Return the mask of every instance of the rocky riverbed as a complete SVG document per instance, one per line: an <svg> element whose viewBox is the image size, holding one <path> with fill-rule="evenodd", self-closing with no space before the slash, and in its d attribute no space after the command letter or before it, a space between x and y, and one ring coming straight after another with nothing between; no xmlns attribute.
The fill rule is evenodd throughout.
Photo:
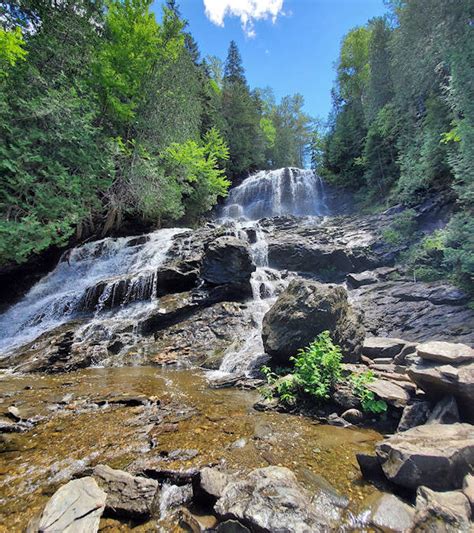
<svg viewBox="0 0 474 533"><path fill-rule="evenodd" d="M284 212L258 221L240 220L211 221L197 229L178 228L135 237L97 241L75 249L21 299L1 316L0 433L1 437L0 528L11 531L52 531L81 526L85 531L151 531L290 531L375 530L388 531L470 531L474 454L474 314L463 291L444 282L418 282L397 261L398 248L383 241L383 231L393 222L393 209L377 216L293 216ZM344 377L371 370L375 378L366 387L389 407L383 415L368 415L346 382L340 381L326 404L305 401L295 406L260 396L262 364L287 367L291 356L326 329L342 348ZM294 170L278 175L284 181Z"/></svg>

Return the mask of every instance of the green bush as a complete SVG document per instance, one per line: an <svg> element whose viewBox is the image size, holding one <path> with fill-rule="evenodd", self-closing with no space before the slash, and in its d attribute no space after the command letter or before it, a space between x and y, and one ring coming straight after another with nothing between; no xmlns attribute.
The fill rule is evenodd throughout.
<svg viewBox="0 0 474 533"><path fill-rule="evenodd" d="M375 393L369 390L366 385L374 380L374 375L372 371L369 370L359 374L352 374L349 379L355 395L359 398L363 411L378 414L387 411L387 405L385 401L376 399Z"/></svg>
<svg viewBox="0 0 474 533"><path fill-rule="evenodd" d="M396 216L388 228L382 234L385 241L389 242L390 244L399 245L404 244L408 238L413 238L416 231L417 224L416 219L416 211L413 209L406 209Z"/></svg>

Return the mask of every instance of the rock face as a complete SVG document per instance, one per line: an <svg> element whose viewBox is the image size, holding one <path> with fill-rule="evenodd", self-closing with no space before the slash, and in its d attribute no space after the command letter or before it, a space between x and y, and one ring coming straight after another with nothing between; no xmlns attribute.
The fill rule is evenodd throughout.
<svg viewBox="0 0 474 533"><path fill-rule="evenodd" d="M372 498L368 505L368 510L370 513L369 521L370 525L381 531L398 532L402 533L409 530L412 524L415 513L414 509L392 494L382 494Z"/></svg>
<svg viewBox="0 0 474 533"><path fill-rule="evenodd" d="M388 358L392 359L399 355L402 351L406 352L406 348L410 343L401 339L381 337L367 337L364 341L362 350L362 354L372 359L381 358ZM416 351L413 344L412 352Z"/></svg>
<svg viewBox="0 0 474 533"><path fill-rule="evenodd" d="M249 291L249 282L251 274L255 271L255 266L252 262L246 242L231 236L224 236L216 239L209 244L205 250L201 268L201 278L212 285L220 285L224 284L241 285Z"/></svg>
<svg viewBox="0 0 474 533"><path fill-rule="evenodd" d="M215 510L221 517L235 519L254 530L271 533L277 531L292 531L304 533L330 530L330 524L325 515L317 513L309 495L298 483L293 473L285 468L272 466L255 470L242 480L230 482L225 488L221 497L215 505Z"/></svg>
<svg viewBox="0 0 474 533"><path fill-rule="evenodd" d="M83 533L88 532L93 533L98 531L100 518L104 510L107 496L105 492L99 488L95 480L91 476L79 479L73 480L60 488L48 502L41 516L38 530L43 533L54 533L62 531L66 531L69 533Z"/></svg>
<svg viewBox="0 0 474 533"><path fill-rule="evenodd" d="M347 301L346 291L341 286L324 285L320 283L300 280L293 280L264 317L262 335L265 351L279 363L286 364L289 358L297 353L298 349L305 347L317 337L323 330L328 330L335 343L341 346L345 361L354 362L359 359L364 335L364 330L357 315L353 312Z"/></svg>
<svg viewBox="0 0 474 533"><path fill-rule="evenodd" d="M397 430L399 432L407 431L408 429L425 424L430 414L431 410L431 406L429 402L425 402L416 402L410 405L407 405L404 409Z"/></svg>
<svg viewBox="0 0 474 533"><path fill-rule="evenodd" d="M99 465L94 468L93 475L99 485L107 494L107 500L106 505L107 509L117 515L138 519L145 519L151 516L153 509L154 500L158 490L159 486L156 480L133 476L126 472L119 470L115 470L105 465Z"/></svg>
<svg viewBox="0 0 474 533"><path fill-rule="evenodd" d="M445 425L432 423L428 425L418 426L388 438L377 446L376 452L386 477L395 484L414 490L419 486L424 485L434 490L449 490L461 488L465 475L469 472L474 460L474 426L467 424L457 424Z"/></svg>

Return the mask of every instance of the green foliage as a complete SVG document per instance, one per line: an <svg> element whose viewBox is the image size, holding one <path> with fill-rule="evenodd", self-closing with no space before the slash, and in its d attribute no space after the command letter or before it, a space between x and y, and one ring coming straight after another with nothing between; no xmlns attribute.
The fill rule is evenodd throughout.
<svg viewBox="0 0 474 533"><path fill-rule="evenodd" d="M383 232L383 238L388 242L396 245L407 244L407 242L413 239L417 227L416 216L416 211L412 209L406 209L394 217L394 218L389 228Z"/></svg>
<svg viewBox="0 0 474 533"><path fill-rule="evenodd" d="M385 412L387 409L387 403L383 400L377 399L374 393L367 388L367 384L371 383L375 379L372 371L369 370L365 372L357 374L352 374L350 378L350 382L355 395L359 398L363 411L377 414Z"/></svg>
<svg viewBox="0 0 474 533"><path fill-rule="evenodd" d="M0 80L8 75L9 68L13 67L17 61L25 59L27 53L25 49L24 50L25 43L22 32L20 27L17 27L12 30L6 30L0 27Z"/></svg>

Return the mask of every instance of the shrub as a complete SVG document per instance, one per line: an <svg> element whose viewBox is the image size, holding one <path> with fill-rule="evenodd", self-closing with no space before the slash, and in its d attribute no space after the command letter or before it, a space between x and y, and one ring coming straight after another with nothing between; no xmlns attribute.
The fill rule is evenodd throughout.
<svg viewBox="0 0 474 533"><path fill-rule="evenodd" d="M416 217L416 211L413 209L406 209L396 216L388 228L382 234L384 239L391 244L398 245L404 244L408 238L413 238L417 226Z"/></svg>
<svg viewBox="0 0 474 533"><path fill-rule="evenodd" d="M366 387L366 385L374 380L374 375L372 371L369 370L359 374L352 374L350 378L349 378L355 395L359 398L363 411L378 414L387 411L387 405L385 401L376 399L375 394Z"/></svg>

